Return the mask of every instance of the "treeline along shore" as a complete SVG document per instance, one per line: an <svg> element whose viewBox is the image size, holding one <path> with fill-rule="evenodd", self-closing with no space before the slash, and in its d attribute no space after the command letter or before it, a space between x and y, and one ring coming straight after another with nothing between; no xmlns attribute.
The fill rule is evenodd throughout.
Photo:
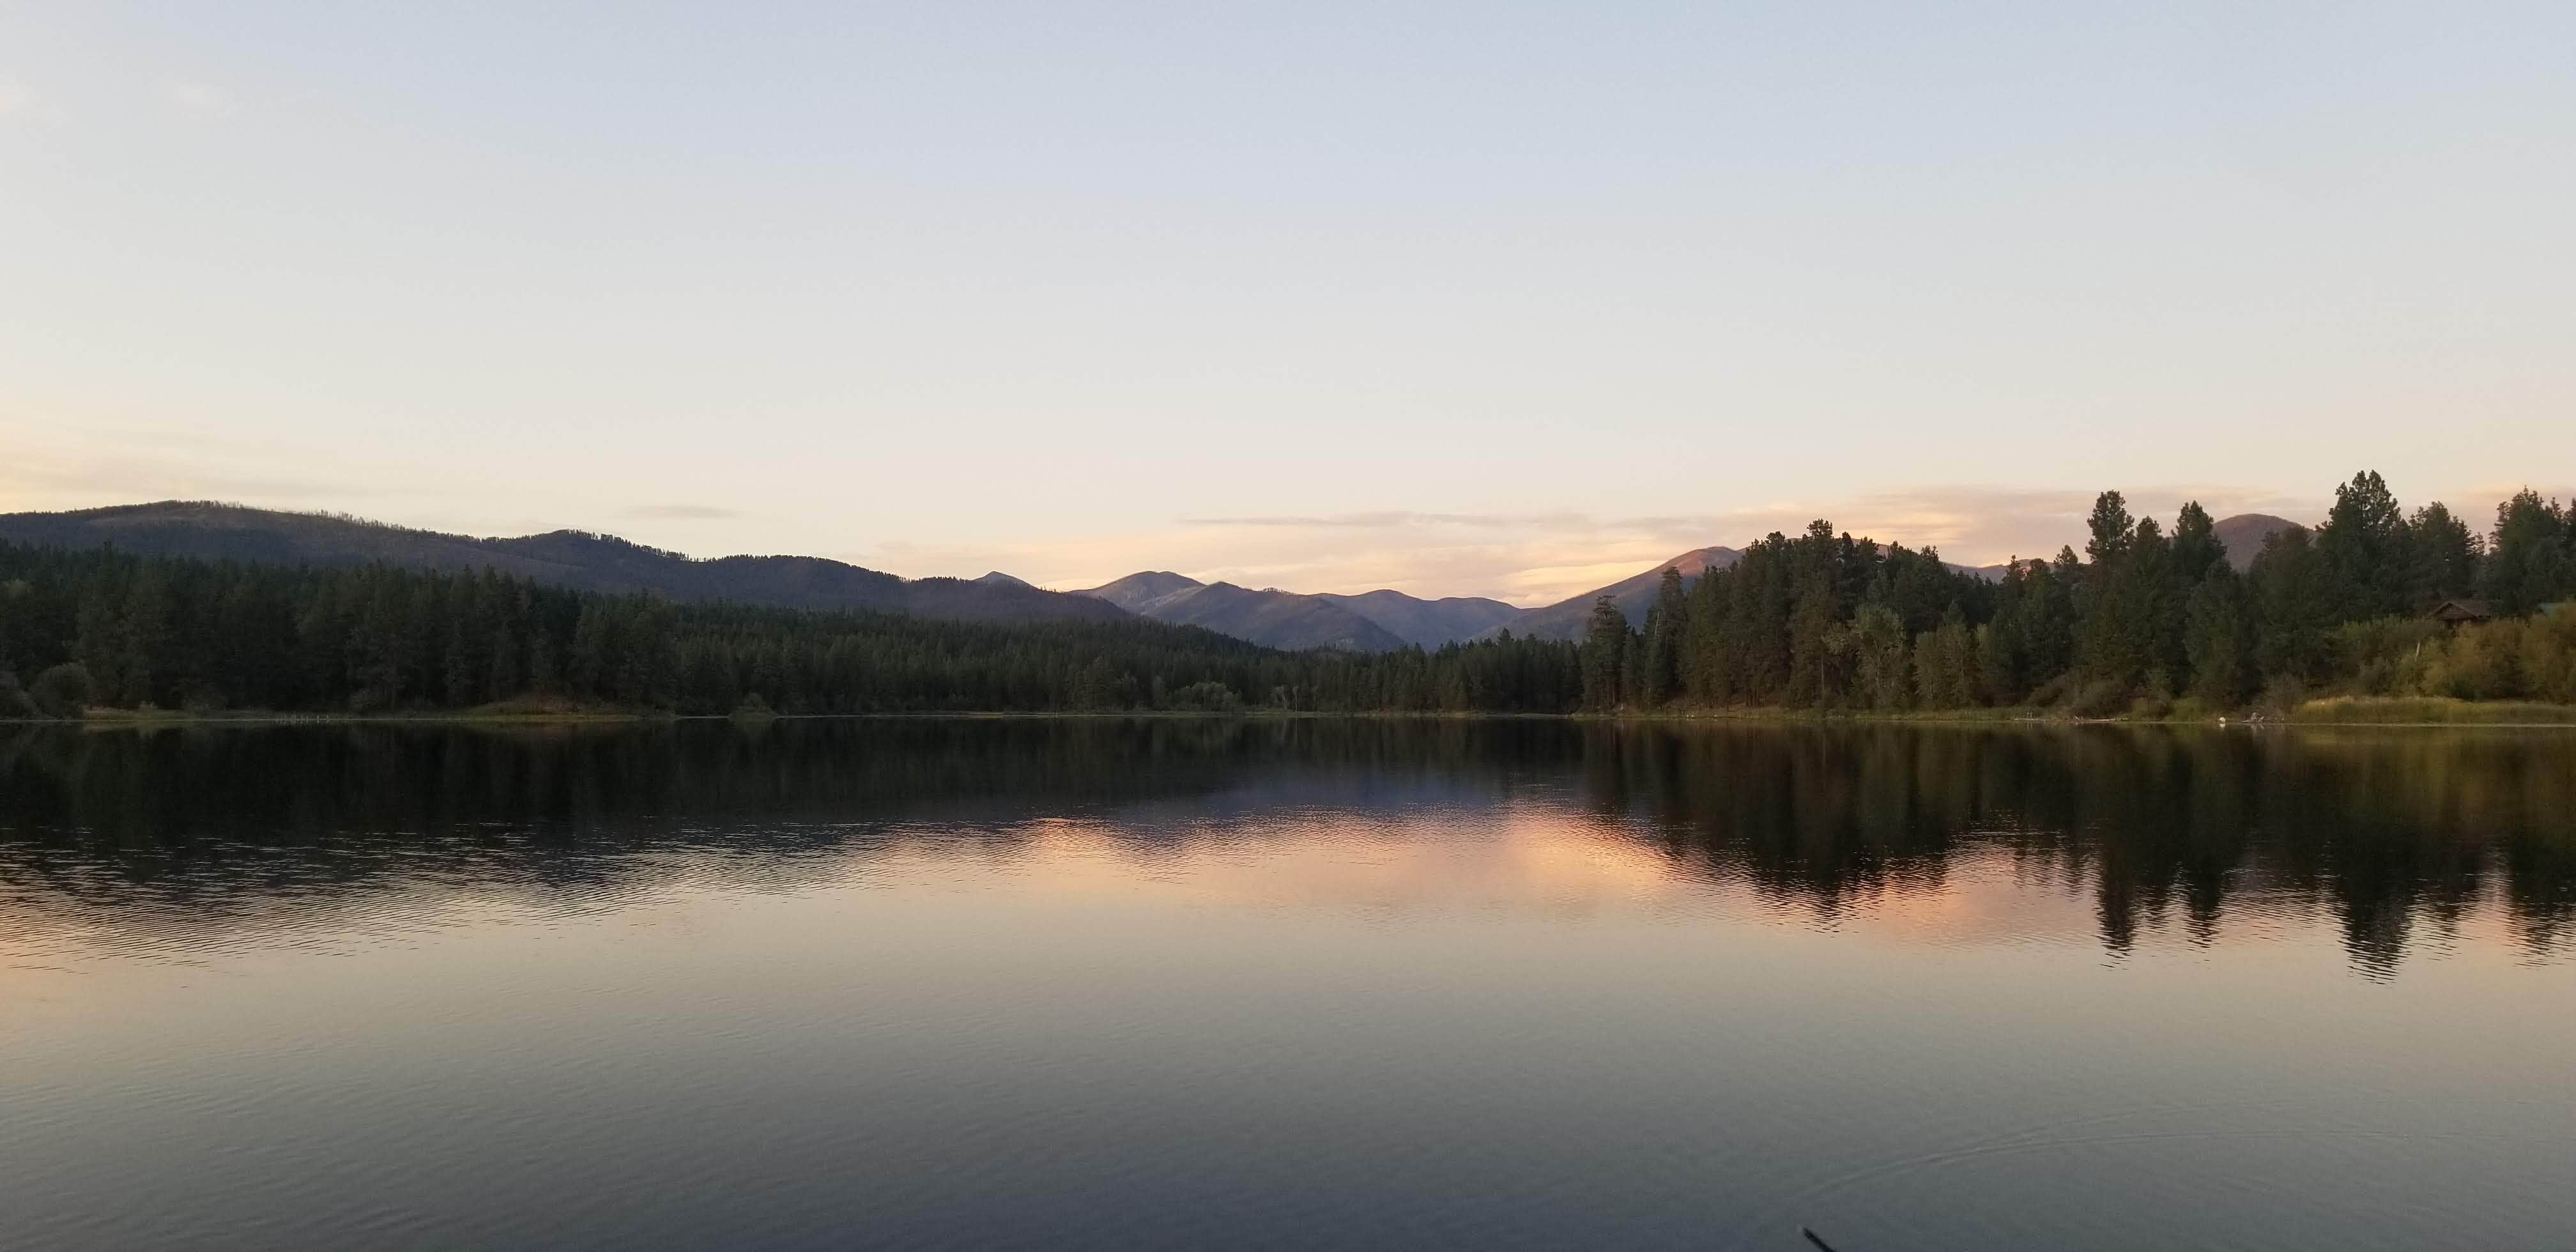
<svg viewBox="0 0 2576 1252"><path fill-rule="evenodd" d="M2575 521L2566 507L2526 489L2503 503L2483 536L2439 502L2406 513L2374 471L2338 487L2324 523L2275 531L2243 574L2231 566L2205 509L2187 502L2169 527L2133 515L2116 490L2096 498L2083 555L2065 547L2051 560L2013 560L1996 582L1944 567L1935 554L1855 540L1818 521L1796 538L1775 533L1752 546L1735 565L1686 587L1670 570L1640 632L1613 609L1597 605L1583 647L1583 701L1590 709L1755 706L1897 711L2003 707L2054 710L2081 716L2204 714L2246 709L2286 713L2315 696L2576 703Z"/></svg>
<svg viewBox="0 0 2576 1252"><path fill-rule="evenodd" d="M969 623L876 612L799 610L566 590L492 572L296 567L0 544L0 718L76 717L102 710L375 714L460 712L516 703L688 714L1281 710L1321 712L1666 713L1785 709L1895 713L1994 710L2086 717L2288 713L2322 696L2576 705L2576 518L2529 490L2503 503L2484 534L2436 502L2406 513L2374 472L2345 483L2321 526L2278 531L2243 573L2229 565L2206 510L2187 503L2168 528L2105 491L2091 513L2086 551L2012 563L1998 581L1944 565L1936 552L1857 539L1820 520L1795 537L1774 533L1692 584L1670 569L1640 630L1605 598L1579 643L1515 637L1374 655L1275 651L1200 629L1142 620Z"/></svg>

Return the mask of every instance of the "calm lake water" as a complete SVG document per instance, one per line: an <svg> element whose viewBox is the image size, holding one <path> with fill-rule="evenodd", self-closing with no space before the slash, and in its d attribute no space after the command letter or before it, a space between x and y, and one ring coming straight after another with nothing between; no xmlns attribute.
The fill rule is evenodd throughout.
<svg viewBox="0 0 2576 1252"><path fill-rule="evenodd" d="M373 726L94 732L0 728L0 1247L262 1246L1796 1247L1804 1223L1849 1252L1907 1249L2576 1247L2576 732L1761 727L1601 728L1557 722L785 721L529 731Z"/></svg>

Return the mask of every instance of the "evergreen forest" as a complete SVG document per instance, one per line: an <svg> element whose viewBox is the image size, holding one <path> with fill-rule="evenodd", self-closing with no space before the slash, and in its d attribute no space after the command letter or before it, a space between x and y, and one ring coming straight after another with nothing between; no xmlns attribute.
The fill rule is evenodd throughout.
<svg viewBox="0 0 2576 1252"><path fill-rule="evenodd" d="M2205 509L2186 503L2169 526L2133 515L2116 490L2097 498L2084 551L2012 563L1998 581L1944 565L1936 552L1854 538L1819 520L1794 537L1775 532L1692 584L1670 570L1640 630L1605 598L1579 643L1516 637L1375 655L1275 651L1200 629L1141 620L968 623L881 612L775 608L563 589L493 572L297 567L0 544L0 717L71 717L93 708L357 713L436 712L491 707L610 707L686 714L1274 710L1539 713L1777 708L1888 712L2010 707L2090 717L2287 709L2317 695L2414 696L2576 703L2576 563L2576 516L2527 489L2504 502L2483 532L2436 502L2405 512L2375 472L2342 484L2323 524L2279 531L2243 572L2229 563ZM2426 616L2428 608L2469 600L2489 619L2459 626Z"/></svg>

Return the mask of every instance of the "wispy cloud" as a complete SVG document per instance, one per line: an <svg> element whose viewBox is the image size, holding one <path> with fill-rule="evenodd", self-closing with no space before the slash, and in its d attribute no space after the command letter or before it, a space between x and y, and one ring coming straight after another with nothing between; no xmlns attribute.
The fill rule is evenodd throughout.
<svg viewBox="0 0 2576 1252"><path fill-rule="evenodd" d="M1318 515L1261 515L1181 518L1181 526L1312 529L1362 529L1381 530L1414 527L1444 527L1498 529L1543 527L1560 528L1589 528L1591 521L1580 513L1507 514L1435 513L1390 510Z"/></svg>
<svg viewBox="0 0 2576 1252"><path fill-rule="evenodd" d="M295 473L321 469L295 457L293 449L196 433L177 428L128 425L93 414L22 408L0 400L0 446L9 450L0 460L0 511L81 508L164 499L216 499L263 506L352 507L360 500L420 493L387 485L390 479L383 473Z"/></svg>
<svg viewBox="0 0 2576 1252"><path fill-rule="evenodd" d="M2497 480L2476 487L2454 499L2444 501L2455 515L2464 518L2474 527L2486 526L2493 518L2487 511L2525 490L2531 490L2545 498L2576 500L2576 484L2544 477L2511 481ZM2405 501L2410 509L2420 502Z"/></svg>
<svg viewBox="0 0 2576 1252"><path fill-rule="evenodd" d="M715 506L681 503L666 503L635 506L624 510L622 515L629 518L663 520L730 520L745 516L740 510Z"/></svg>

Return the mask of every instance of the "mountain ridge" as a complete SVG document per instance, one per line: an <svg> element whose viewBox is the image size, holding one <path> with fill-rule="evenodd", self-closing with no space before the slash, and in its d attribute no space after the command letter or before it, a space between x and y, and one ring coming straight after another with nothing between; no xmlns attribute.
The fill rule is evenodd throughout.
<svg viewBox="0 0 2576 1252"><path fill-rule="evenodd" d="M1356 594L1316 593L1319 599L1344 606L1412 644L1428 649L1474 637L1486 630L1521 618L1528 610L1486 597L1449 597L1427 600L1391 590L1383 589Z"/></svg>
<svg viewBox="0 0 2576 1252"><path fill-rule="evenodd" d="M1364 652L1394 651L1410 642L1359 613L1321 597L1268 589L1255 591L1226 582L1201 583L1167 571L1147 571L1070 594L1096 597L1134 614L1169 623L1198 626L1284 650L1327 648Z"/></svg>
<svg viewBox="0 0 2576 1252"><path fill-rule="evenodd" d="M591 531L561 530L511 538L479 538L409 528L332 514L293 513L209 502L167 501L78 511L0 515L0 540L54 548L114 545L147 554L297 565L340 566L378 563L437 570L488 569L553 585L613 593L651 592L688 600L727 600L804 609L867 609L965 621L1113 620L1129 616L1113 604L1027 586L946 578L910 579L818 556L756 555L696 558Z"/></svg>
<svg viewBox="0 0 2576 1252"><path fill-rule="evenodd" d="M1689 550L1628 578L1539 608L1525 610L1518 620L1494 626L1475 637L1481 639L1496 637L1507 628L1517 635L1566 640L1581 638L1595 603L1604 595L1611 598L1634 626L1642 624L1647 611L1659 591L1662 572L1668 568L1679 570L1687 587L1709 570L1731 567L1742 555L1740 550L1720 545Z"/></svg>
<svg viewBox="0 0 2576 1252"><path fill-rule="evenodd" d="M156 554L291 564L347 565L379 562L434 569L490 568L506 574L586 590L657 593L685 599L725 599L795 608L862 608L960 620L1105 620L1133 616L1202 627L1273 648L1379 652L1498 637L1503 632L1554 639L1579 639L1596 600L1608 594L1633 624L1642 622L1666 568L1678 569L1687 584L1739 560L1741 551L1721 544L1689 550L1616 582L1539 607L1524 608L1486 597L1422 598L1387 589L1358 593L1299 593L1200 581L1169 571L1142 571L1093 588L1050 592L999 570L971 579L940 577L910 579L818 556L750 555L696 558L593 531L560 530L510 538L477 538L323 513L298 513L207 502L165 501L76 511L0 515L0 540L55 546L117 545ZM2272 534L2296 524L2272 515L2245 512L2213 524L2232 567L2246 569ZM1951 568L1993 580L2006 565Z"/></svg>

